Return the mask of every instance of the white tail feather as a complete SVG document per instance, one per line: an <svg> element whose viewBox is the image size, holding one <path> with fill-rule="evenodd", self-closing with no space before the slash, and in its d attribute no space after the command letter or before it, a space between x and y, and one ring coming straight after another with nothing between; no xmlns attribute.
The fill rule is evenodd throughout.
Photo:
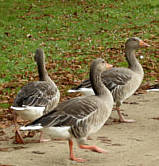
<svg viewBox="0 0 159 166"><path fill-rule="evenodd" d="M29 120L33 121L34 120L38 118L43 115L43 111L45 110L45 107L41 107L27 106L23 105L22 107L13 107L13 106L10 108L14 109L15 112L20 116L21 116L22 119Z"/></svg>
<svg viewBox="0 0 159 166"><path fill-rule="evenodd" d="M94 92L92 88L81 88L77 90L72 90L72 89L67 91L70 93L78 92L82 93L82 94L87 96L94 95Z"/></svg>
<svg viewBox="0 0 159 166"><path fill-rule="evenodd" d="M23 110L27 110L30 111L28 110L34 111L32 110L38 111L36 110L40 111L44 111L45 107L37 107L24 105L21 107L17 107L11 106L11 108L18 111Z"/></svg>
<svg viewBox="0 0 159 166"><path fill-rule="evenodd" d="M70 93L79 92L76 90L71 89L66 92Z"/></svg>
<svg viewBox="0 0 159 166"><path fill-rule="evenodd" d="M149 89L146 91L151 92L158 92L159 90L159 89Z"/></svg>
<svg viewBox="0 0 159 166"><path fill-rule="evenodd" d="M44 128L41 126L24 126L20 127L20 130L38 130Z"/></svg>
<svg viewBox="0 0 159 166"><path fill-rule="evenodd" d="M11 109L18 110L18 111L27 109L23 107L17 107L11 106Z"/></svg>
<svg viewBox="0 0 159 166"><path fill-rule="evenodd" d="M80 92L94 92L92 88L80 88L80 90L79 88Z"/></svg>

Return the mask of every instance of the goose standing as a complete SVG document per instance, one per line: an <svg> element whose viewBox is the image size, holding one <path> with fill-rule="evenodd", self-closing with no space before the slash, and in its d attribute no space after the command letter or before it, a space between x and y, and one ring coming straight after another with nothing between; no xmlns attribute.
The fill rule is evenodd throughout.
<svg viewBox="0 0 159 166"><path fill-rule="evenodd" d="M45 67L45 57L44 53L42 49L37 49L34 58L37 64L38 68L39 77L39 81L29 83L22 88L17 95L14 101L13 106L11 106L12 109L25 120L29 120L32 121L38 118L44 114L48 113L48 112L56 107L59 101L60 97L60 93L56 85L53 80L51 80ZM18 135L20 139L20 143L24 143L16 124L16 139ZM42 141L42 134L41 132L40 141Z"/></svg>
<svg viewBox="0 0 159 166"><path fill-rule="evenodd" d="M101 80L101 73L107 68L112 67L108 63L106 67L105 61L100 58L93 61L91 65L90 72L90 78L91 82L95 95L89 96L83 96L70 99L59 104L55 109L31 123L24 127L19 128L22 130L33 130L40 129L45 131L49 133L51 137L56 138L66 138L69 142L70 155L70 159L78 162L82 162L86 160L75 157L73 153L73 143L72 139L75 138L77 141L80 148L84 149L88 149L97 152L101 153L105 153L106 151L96 146L90 146L85 144L85 140L89 135L98 131L104 124L109 117L111 113L113 105L113 99L112 95L108 89L104 85Z"/></svg>
<svg viewBox="0 0 159 166"><path fill-rule="evenodd" d="M136 50L140 47L146 46L145 47L149 46L148 44L144 42L140 39L136 37L132 37L127 40L125 44L125 49L126 59L128 63L129 67L130 68L123 68L121 67L117 68L113 68L109 70L104 71L102 74L102 80L104 84L111 92L113 96L114 100L116 104L116 109L118 113L120 122L133 122L136 120L128 120L124 118L120 111L120 107L123 101L127 99L129 97L134 94L141 84L144 76L144 72L142 67L135 55ZM80 92L84 94L85 95L90 95L94 94L92 89L91 86L90 80L84 80L80 85L75 88L68 91L69 92Z"/></svg>

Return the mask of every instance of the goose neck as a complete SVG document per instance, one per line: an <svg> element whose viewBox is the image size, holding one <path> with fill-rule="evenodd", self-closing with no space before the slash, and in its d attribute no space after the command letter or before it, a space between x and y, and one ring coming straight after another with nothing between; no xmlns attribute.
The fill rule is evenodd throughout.
<svg viewBox="0 0 159 166"><path fill-rule="evenodd" d="M101 73L95 70L91 70L90 75L90 79L92 86L92 87L94 91L95 95L99 96L106 95L110 93L109 91L104 85L101 79Z"/></svg>
<svg viewBox="0 0 159 166"><path fill-rule="evenodd" d="M141 65L137 59L135 54L136 50L132 49L126 49L125 53L126 55L126 59L128 63L130 69L135 72L139 73L143 73L143 70Z"/></svg>
<svg viewBox="0 0 159 166"><path fill-rule="evenodd" d="M41 81L46 81L50 82L51 81L52 82L51 78L50 78L46 69L45 66L44 62L37 62L38 69L39 79Z"/></svg>

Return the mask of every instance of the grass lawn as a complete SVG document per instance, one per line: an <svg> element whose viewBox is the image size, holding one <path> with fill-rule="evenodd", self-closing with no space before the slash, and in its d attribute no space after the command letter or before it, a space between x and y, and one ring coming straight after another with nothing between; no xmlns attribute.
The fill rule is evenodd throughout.
<svg viewBox="0 0 159 166"><path fill-rule="evenodd" d="M60 89L62 98L66 97L66 90L75 85L88 76L89 65L92 59L98 57L102 57L115 66L127 66L123 52L125 40L129 37L135 36L139 37L151 45L151 47L144 49L138 51L138 54L144 55L144 59L140 60L144 68L145 74L144 82L149 82L159 79L159 5L158 0L113 0L63 0L47 0L43 1L37 0L0 0L0 85L1 103L0 108L7 109L10 104L12 103L15 96L20 87L30 81L37 80L38 78L36 65L33 59L35 50L39 47L43 48L47 56L46 61L49 74L56 83Z"/></svg>

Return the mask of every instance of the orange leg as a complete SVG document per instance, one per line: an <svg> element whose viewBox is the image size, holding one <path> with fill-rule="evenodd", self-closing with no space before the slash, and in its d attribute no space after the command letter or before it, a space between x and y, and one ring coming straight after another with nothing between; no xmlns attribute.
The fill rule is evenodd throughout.
<svg viewBox="0 0 159 166"><path fill-rule="evenodd" d="M82 149L87 149L95 152L102 153L106 153L106 151L105 150L100 148L96 146L82 145L78 146Z"/></svg>
<svg viewBox="0 0 159 166"><path fill-rule="evenodd" d="M118 107L116 107L117 112L119 116L119 121L122 123L131 123L135 122L135 120L127 119L126 120L122 114L121 115L120 108Z"/></svg>
<svg viewBox="0 0 159 166"><path fill-rule="evenodd" d="M22 137L20 132L18 128L17 120L17 116L16 113L13 113L14 118L15 132L15 139L16 143L20 144L24 144L24 142L23 137Z"/></svg>
<svg viewBox="0 0 159 166"><path fill-rule="evenodd" d="M73 153L73 141L71 140L69 140L69 144L70 156L70 160L77 161L78 162L82 162L87 161L81 158L76 158Z"/></svg>
<svg viewBox="0 0 159 166"><path fill-rule="evenodd" d="M43 137L43 133L44 132L40 131L40 138L39 142L47 142L51 140L49 139L44 139Z"/></svg>
<svg viewBox="0 0 159 166"><path fill-rule="evenodd" d="M44 132L40 131L40 139L38 140L30 140L25 142L28 143L36 143L47 142L51 140L49 139L44 139L43 137L43 133Z"/></svg>

